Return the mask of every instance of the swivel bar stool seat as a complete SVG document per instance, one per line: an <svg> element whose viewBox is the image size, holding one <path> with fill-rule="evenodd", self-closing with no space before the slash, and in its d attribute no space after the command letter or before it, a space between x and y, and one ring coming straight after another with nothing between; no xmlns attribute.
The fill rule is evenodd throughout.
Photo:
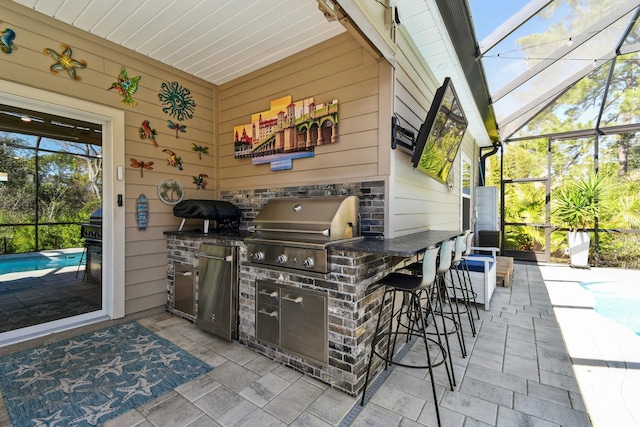
<svg viewBox="0 0 640 427"><path fill-rule="evenodd" d="M391 364L409 368L428 369L431 383L436 414L439 426L441 425L437 395L434 378L433 368L441 365L445 366L452 392L453 386L446 350L440 339L439 332L434 339L427 336L427 329L428 325L425 313L432 313L431 300L422 298L423 293L429 291L435 286L436 272L436 265L439 248L425 250L422 266L422 276L393 272L376 283L386 287L379 307L376 328L371 339L370 354L362 396L361 405L364 405L371 369L375 356L381 358L385 365L385 370ZM396 344L398 336L406 336L407 340L414 336L422 338L426 352L426 364L420 366L405 364L398 360L394 360ZM392 294L391 309L391 316L386 316L382 311L390 304L385 304L388 294ZM394 312L396 295L402 291L402 303L399 309ZM440 354L432 356L429 343L435 344ZM436 321L432 322L438 333ZM426 308L422 306L422 301L426 301Z"/></svg>

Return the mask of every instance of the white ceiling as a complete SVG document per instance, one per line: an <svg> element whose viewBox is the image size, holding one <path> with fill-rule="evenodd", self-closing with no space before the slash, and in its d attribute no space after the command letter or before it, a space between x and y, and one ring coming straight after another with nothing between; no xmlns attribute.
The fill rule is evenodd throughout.
<svg viewBox="0 0 640 427"><path fill-rule="evenodd" d="M225 83L297 53L346 31L338 21L329 22L319 9L317 0L66 0L11 0L17 3L193 75L217 85ZM398 7L402 21L440 83L447 77L452 77L458 94L470 120L468 130L480 146L491 146L489 138L444 25L440 19L434 0L396 0L392 3Z"/></svg>
<svg viewBox="0 0 640 427"><path fill-rule="evenodd" d="M285 58L344 32L344 28L338 21L328 22L320 11L316 0L89 0L11 0L22 5L193 75L217 85L227 82Z"/></svg>

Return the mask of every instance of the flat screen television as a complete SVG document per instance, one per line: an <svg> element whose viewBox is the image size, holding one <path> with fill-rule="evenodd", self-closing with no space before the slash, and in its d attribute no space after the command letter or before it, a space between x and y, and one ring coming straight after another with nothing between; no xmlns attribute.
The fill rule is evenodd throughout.
<svg viewBox="0 0 640 427"><path fill-rule="evenodd" d="M446 77L442 86L436 92L431 106L425 120L422 124L416 138L412 159L413 167L445 184L456 156L468 124L467 120L462 109L450 78Z"/></svg>

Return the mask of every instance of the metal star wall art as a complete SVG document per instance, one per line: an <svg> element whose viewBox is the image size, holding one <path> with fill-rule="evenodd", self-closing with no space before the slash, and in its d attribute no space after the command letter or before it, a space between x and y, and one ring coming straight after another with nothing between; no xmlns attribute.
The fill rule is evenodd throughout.
<svg viewBox="0 0 640 427"><path fill-rule="evenodd" d="M118 77L118 81L113 83L108 90L114 89L119 92L123 96L123 100L120 102L124 105L133 107L137 105L137 102L131 98L131 95L137 91L138 87L138 83L141 77L139 76L129 79L126 69L123 65L121 71Z"/></svg>
<svg viewBox="0 0 640 427"><path fill-rule="evenodd" d="M70 77L75 80L80 80L80 78L76 72L76 68L86 68L87 64L83 59L79 61L72 58L72 51L70 47L66 45L61 45L63 50L60 54L49 48L45 48L42 52L51 56L56 62L50 66L50 71L54 74L58 74L59 71L66 70Z"/></svg>

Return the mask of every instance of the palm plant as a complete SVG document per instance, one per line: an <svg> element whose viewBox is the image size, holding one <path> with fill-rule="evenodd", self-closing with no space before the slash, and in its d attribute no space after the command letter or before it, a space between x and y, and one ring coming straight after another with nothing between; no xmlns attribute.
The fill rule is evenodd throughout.
<svg viewBox="0 0 640 427"><path fill-rule="evenodd" d="M601 207L599 200L608 187L606 180L604 175L596 174L589 174L586 178L582 178L572 181L560 187L554 196L553 201L552 218L560 224L565 226L572 230L585 230L594 226L595 218L598 217Z"/></svg>

